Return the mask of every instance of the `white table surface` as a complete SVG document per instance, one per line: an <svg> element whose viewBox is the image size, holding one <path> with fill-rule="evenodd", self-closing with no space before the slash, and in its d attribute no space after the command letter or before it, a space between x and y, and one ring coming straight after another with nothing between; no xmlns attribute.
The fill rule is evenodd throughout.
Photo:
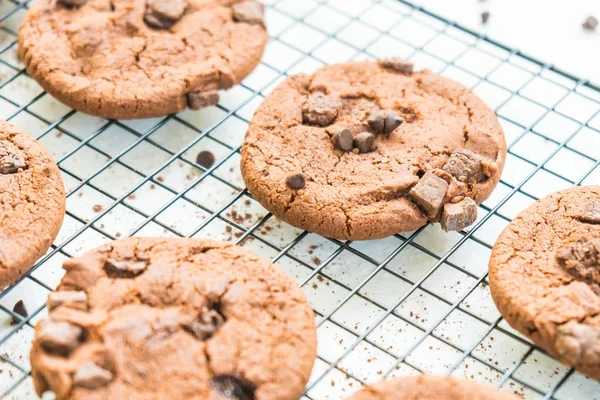
<svg viewBox="0 0 600 400"><path fill-rule="evenodd" d="M581 25L588 15L593 15L600 20L600 0L485 0L414 0L414 3L422 6L426 9L475 31L487 34L490 38L508 46L519 49L526 54L553 65L580 78L588 79L596 84L600 84L600 26L593 32L585 31ZM481 15L482 11L489 11L491 15L486 25L481 24Z"/></svg>

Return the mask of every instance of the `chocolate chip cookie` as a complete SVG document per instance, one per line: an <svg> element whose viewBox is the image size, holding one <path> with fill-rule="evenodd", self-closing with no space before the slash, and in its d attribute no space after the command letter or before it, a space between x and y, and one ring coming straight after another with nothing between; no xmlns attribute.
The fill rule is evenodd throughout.
<svg viewBox="0 0 600 400"><path fill-rule="evenodd" d="M488 197L499 180L506 156L506 144L502 129L494 113L473 93L459 84L426 70L414 73L412 64L395 59L378 62L357 62L323 67L310 76L302 74L288 78L271 93L257 110L250 124L242 150L241 172L249 191L261 204L279 218L295 226L329 237L354 240L382 238L398 232L415 230L430 221L440 222L445 230L458 231L473 223L477 215L477 205Z"/></svg>
<svg viewBox="0 0 600 400"><path fill-rule="evenodd" d="M240 247L223 243L193 239L130 238L105 245L64 263L66 273L56 292L50 294L48 300L49 317L37 324L31 355L32 374L37 392L53 391L59 399L276 399L285 400L299 397L309 377L316 353L316 337L313 313L300 288L269 262Z"/></svg>
<svg viewBox="0 0 600 400"><path fill-rule="evenodd" d="M178 112L189 108L194 110L216 104L219 100L218 89L226 89L239 82L253 70L260 60L268 38L265 27L263 5L253 0L41 0L34 3L25 17L19 31L19 52L30 74L51 94L61 101L79 111L107 118L124 119L156 117Z"/></svg>
<svg viewBox="0 0 600 400"><path fill-rule="evenodd" d="M595 379L600 380L600 185L574 188L555 193L533 204L510 223L495 243L490 260L489 273L492 296L501 313L510 325L533 340L541 348L564 363Z"/></svg>
<svg viewBox="0 0 600 400"><path fill-rule="evenodd" d="M33 266L36 260L44 255L56 237L63 221L65 210L65 199L64 186L58 167L48 152L34 139L12 124L0 120L0 288L13 283Z"/></svg>
<svg viewBox="0 0 600 400"><path fill-rule="evenodd" d="M516 400L516 397L506 392L488 386L465 380L451 377L441 376L419 375L420 376L407 377L385 380L373 385L369 386L352 396L349 400L470 400L474 399L485 400Z"/></svg>

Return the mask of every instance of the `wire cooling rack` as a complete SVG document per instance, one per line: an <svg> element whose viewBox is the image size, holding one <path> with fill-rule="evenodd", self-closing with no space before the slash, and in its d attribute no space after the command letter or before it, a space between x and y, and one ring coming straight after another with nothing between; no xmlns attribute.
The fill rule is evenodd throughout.
<svg viewBox="0 0 600 400"><path fill-rule="evenodd" d="M197 112L187 112L159 119L135 121L110 121L78 113L52 99L26 73L17 57L16 31L31 1L0 0L0 116L28 130L51 152L59 164L68 191L65 223L53 247L22 280L0 292L0 397L10 399L35 399L28 356L35 323L46 315L45 299L62 277L61 263L102 243L131 235L205 237L238 243L270 259L301 284L316 313L319 339L318 355L305 399L344 399L364 385L384 378L424 372L459 376L510 390L526 398L600 399L600 384L560 364L510 328L495 309L487 285L487 266L491 247L500 232L520 210L549 193L576 184L600 184L600 89L404 1L390 0L266 0L270 41L261 64L241 85L221 94L220 105ZM510 150L501 183L480 209L479 221L466 232L445 234L435 225L374 242L342 242L303 232L277 220L254 201L244 187L239 170L239 150L250 118L264 96L289 73L311 72L320 65L358 59L374 59L392 56L402 57L469 86L496 111L505 130ZM217 159L208 170L194 163L197 152L209 149ZM23 299L29 311L29 317L12 326L13 305Z"/></svg>

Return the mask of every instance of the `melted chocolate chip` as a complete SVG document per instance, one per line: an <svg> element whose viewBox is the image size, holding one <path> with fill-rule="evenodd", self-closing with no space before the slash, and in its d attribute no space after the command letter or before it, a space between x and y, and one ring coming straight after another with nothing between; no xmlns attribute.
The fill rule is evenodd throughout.
<svg viewBox="0 0 600 400"><path fill-rule="evenodd" d="M13 174L18 172L22 172L26 168L25 157L23 153L17 146L10 142L6 141L0 141L0 174Z"/></svg>
<svg viewBox="0 0 600 400"><path fill-rule="evenodd" d="M38 341L44 350L49 353L65 356L78 346L83 332L82 328L65 321L57 321L47 320L43 322L38 334Z"/></svg>
<svg viewBox="0 0 600 400"><path fill-rule="evenodd" d="M48 297L47 306L49 311L53 310L60 306L64 306L70 308L86 311L88 307L87 300L87 294L82 291L57 291L49 293Z"/></svg>
<svg viewBox="0 0 600 400"><path fill-rule="evenodd" d="M357 135L354 139L354 146L358 149L360 153L366 153L371 152L375 150L375 139L374 135L368 132L362 132Z"/></svg>
<svg viewBox="0 0 600 400"><path fill-rule="evenodd" d="M28 311L23 300L19 300L15 304L13 308L13 313L21 316L25 318L29 315ZM21 322L21 318L13 314L12 319L12 323L16 325L17 324Z"/></svg>
<svg viewBox="0 0 600 400"><path fill-rule="evenodd" d="M218 104L220 98L217 91L207 91L205 92L199 91L187 93L187 99L188 107L192 110L199 110L203 108L213 106Z"/></svg>
<svg viewBox="0 0 600 400"><path fill-rule="evenodd" d="M195 337L200 340L207 340L214 335L214 334L225 322L225 318L215 309L209 309L211 310L206 310L199 315L198 318L188 325L184 326L184 329Z"/></svg>
<svg viewBox="0 0 600 400"><path fill-rule="evenodd" d="M251 0L235 4L232 6L233 16L233 20L240 22L244 22L252 24L258 24L263 26L265 25L264 14L264 6L260 3Z"/></svg>
<svg viewBox="0 0 600 400"><path fill-rule="evenodd" d="M306 179L303 173L296 173L295 174L291 174L287 176L286 181L286 185L291 189L295 190L299 190L304 188L306 184Z"/></svg>
<svg viewBox="0 0 600 400"><path fill-rule="evenodd" d="M402 73L406 73L408 74L413 73L414 68L414 64L403 60L397 57L393 57L379 61L380 67L391 69L398 72Z"/></svg>
<svg viewBox="0 0 600 400"><path fill-rule="evenodd" d="M591 237L582 237L575 241L567 241L560 246L557 251L556 258L559 265L568 273L575 278L589 284L594 291L600 296L600 239Z"/></svg>
<svg viewBox="0 0 600 400"><path fill-rule="evenodd" d="M303 121L309 123L321 126L328 126L338 117L338 111L341 107L341 102L338 96L326 95L321 92L316 92L311 94L310 94L303 106Z"/></svg>
<svg viewBox="0 0 600 400"><path fill-rule="evenodd" d="M114 377L113 373L98 366L92 362L88 362L80 367L75 373L73 377L73 386L78 387L82 387L91 390L106 386L112 381Z"/></svg>
<svg viewBox="0 0 600 400"><path fill-rule="evenodd" d="M146 7L146 12L143 20L151 27L161 29L167 29L173 26L184 14L188 6L187 1L183 0L147 0Z"/></svg>
<svg viewBox="0 0 600 400"><path fill-rule="evenodd" d="M351 132L348 128L338 127L333 130L332 141L335 147L336 148L343 151L350 151L353 146L353 137Z"/></svg>
<svg viewBox="0 0 600 400"><path fill-rule="evenodd" d="M105 261L104 269L108 276L112 278L132 278L139 275L144 272L147 267L147 263L144 261L122 260L117 260L110 258Z"/></svg>
<svg viewBox="0 0 600 400"><path fill-rule="evenodd" d="M590 199L582 206L580 210L572 216L581 222L592 224L600 224L600 199Z"/></svg>
<svg viewBox="0 0 600 400"><path fill-rule="evenodd" d="M209 169L214 164L215 158L213 154L209 151L203 151L199 152L196 158L196 163L206 169Z"/></svg>
<svg viewBox="0 0 600 400"><path fill-rule="evenodd" d="M403 123L404 123L404 119L393 111L391 110L384 111L379 111L372 113L367 122L371 128L377 133L389 134L397 128Z"/></svg>
<svg viewBox="0 0 600 400"><path fill-rule="evenodd" d="M216 392L224 398L234 400L255 400L255 394L256 386L242 378L239 378L232 375L217 375L212 378L210 384L212 391Z"/></svg>

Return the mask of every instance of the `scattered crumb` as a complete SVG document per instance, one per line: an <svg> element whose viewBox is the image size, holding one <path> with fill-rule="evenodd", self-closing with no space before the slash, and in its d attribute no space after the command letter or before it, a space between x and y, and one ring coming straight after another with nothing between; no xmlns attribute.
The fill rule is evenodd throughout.
<svg viewBox="0 0 600 400"><path fill-rule="evenodd" d="M486 11L481 14L481 20L482 24L486 24L488 22L490 15L490 13Z"/></svg>
<svg viewBox="0 0 600 400"><path fill-rule="evenodd" d="M119 238L120 236L121 238L121 233L120 232L116 232L115 235L115 237Z"/></svg>
<svg viewBox="0 0 600 400"><path fill-rule="evenodd" d="M136 199L136 195L134 194L132 194L128 196L129 201L130 200L134 200Z"/></svg>
<svg viewBox="0 0 600 400"><path fill-rule="evenodd" d="M97 204L93 206L93 211L97 213L101 212L103 209L102 205Z"/></svg>
<svg viewBox="0 0 600 400"><path fill-rule="evenodd" d="M157 176L156 179L157 181L162 183L164 182L164 178L161 176Z"/></svg>

